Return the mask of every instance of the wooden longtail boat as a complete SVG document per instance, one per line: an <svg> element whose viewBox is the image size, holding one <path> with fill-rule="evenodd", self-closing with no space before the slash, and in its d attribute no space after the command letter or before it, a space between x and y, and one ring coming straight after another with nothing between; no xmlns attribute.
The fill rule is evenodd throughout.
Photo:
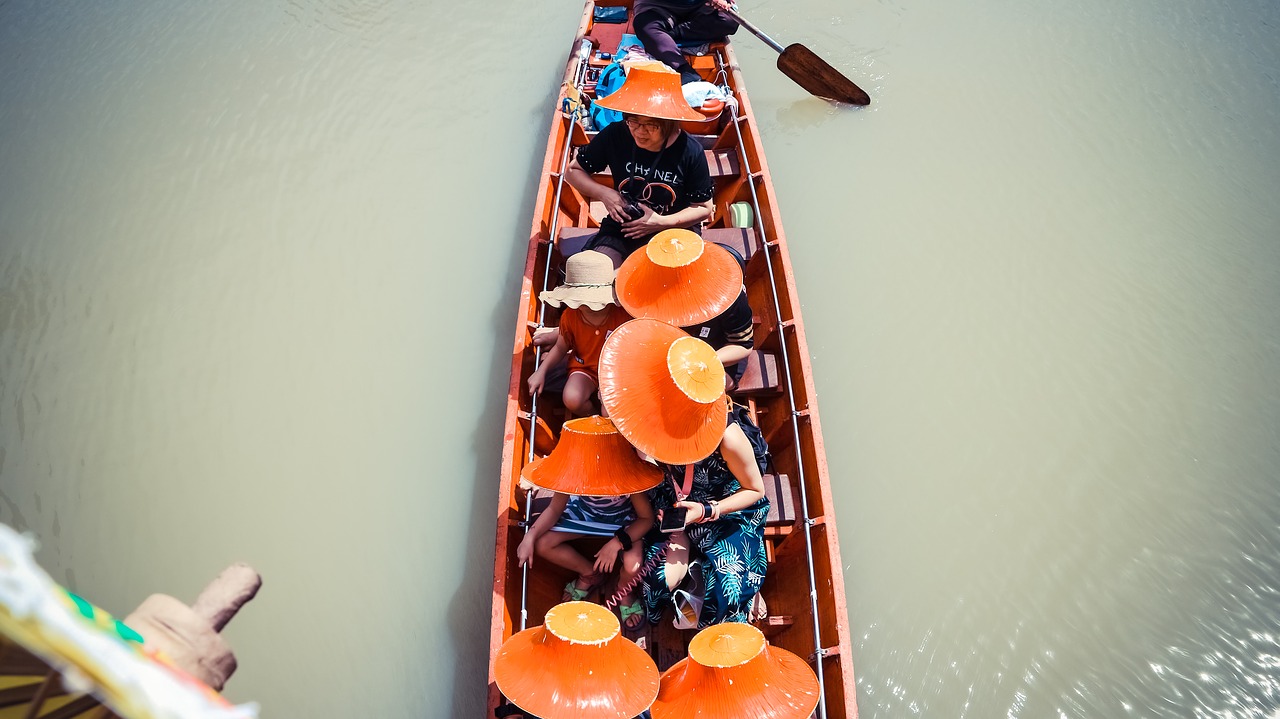
<svg viewBox="0 0 1280 719"><path fill-rule="evenodd" d="M757 624L772 644L807 659L821 681L822 699L816 716L846 719L857 717L855 687L841 563L830 484L800 306L776 198L757 127L735 55L728 43L719 43L690 61L703 78L730 89L739 103L713 121L684 127L705 146L715 185L715 212L703 238L733 247L746 260L745 281L755 317L755 349L733 400L750 408L768 443L775 462L765 479L772 505L766 540L770 566L761 592L769 615ZM496 511L496 544L490 642L490 658L515 632L542 624L545 613L560 601L562 588L573 575L542 560L532 570L518 567L516 549L523 536L531 499L520 485L520 470L536 456L549 452L564 416L557 394L528 395L526 382L542 355L531 343L533 330L543 324L547 310L536 299L540 291L558 284L565 256L577 250L594 231L602 213L562 179L574 146L586 143L588 136L569 109L577 88L590 95L599 72L609 62L597 53L613 53L628 25L594 21L596 6L630 6L626 0L587 1L552 117L530 233L515 328ZM683 658L694 632L675 629L669 620L648 631L645 643L661 671ZM488 714L505 704L490 670ZM740 217L743 202L754 217L750 228L733 227L735 213ZM607 173L595 177L608 184Z"/></svg>

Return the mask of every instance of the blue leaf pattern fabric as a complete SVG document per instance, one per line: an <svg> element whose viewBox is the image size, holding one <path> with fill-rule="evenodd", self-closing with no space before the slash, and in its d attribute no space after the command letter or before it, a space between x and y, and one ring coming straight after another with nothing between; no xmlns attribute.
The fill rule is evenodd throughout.
<svg viewBox="0 0 1280 719"><path fill-rule="evenodd" d="M763 498L746 509L722 515L719 521L689 525L685 530L690 542L690 562L703 558L704 600L698 623L698 629L728 621L747 622L751 602L763 583L767 568L763 532L769 508L769 499ZM689 499L693 501L721 500L741 489L741 485L730 471L718 447L712 455L696 464ZM644 576L642 598L648 621L657 623L671 603L672 592L667 588L664 563L657 563L656 568ZM677 498L672 482L683 483L685 471L684 465L660 465L664 473L664 481L649 493L655 509L669 509ZM729 414L729 423L738 422L750 439L760 431L746 417L745 409L736 407ZM762 469L765 461L763 443L753 441L757 460ZM652 559L661 545L647 548L646 560Z"/></svg>

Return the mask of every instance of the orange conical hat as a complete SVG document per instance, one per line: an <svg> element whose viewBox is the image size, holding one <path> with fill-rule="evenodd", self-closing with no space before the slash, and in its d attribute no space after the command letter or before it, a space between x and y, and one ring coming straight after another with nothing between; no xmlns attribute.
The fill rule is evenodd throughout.
<svg viewBox="0 0 1280 719"><path fill-rule="evenodd" d="M574 719L587 716L605 719L631 719L649 707L658 692L658 671L653 661L643 649L621 635L618 618L603 606L587 602L567 602L552 608L546 615L544 625L517 633L504 643L495 656L493 668L494 679L501 693L523 710L543 719Z"/></svg>
<svg viewBox="0 0 1280 719"><path fill-rule="evenodd" d="M632 317L657 319L679 327L685 327L705 322L719 315L729 308L742 291L742 270L736 259L720 246L706 242L693 231L685 229L669 229L656 234L647 244L644 252L633 252L619 268L615 285L619 301Z"/></svg>
<svg viewBox="0 0 1280 719"><path fill-rule="evenodd" d="M659 63L650 64L633 66L629 71L623 85L610 95L595 101L597 106L624 113L662 119L690 121L706 120L702 115L691 108L684 97L679 75Z"/></svg>
<svg viewBox="0 0 1280 719"><path fill-rule="evenodd" d="M687 464L706 458L717 448L725 431L728 407L724 390L725 371L714 350L706 343L667 323L650 319L633 319L623 324L610 335L602 348L599 367L599 389L602 402L618 431L634 446L651 457L668 464Z"/></svg>
<svg viewBox="0 0 1280 719"><path fill-rule="evenodd" d="M733 719L740 717L759 717L763 719L805 719L811 715L819 701L819 686L816 675L803 659L793 653L771 646L756 627L742 623L724 623L706 628L697 634L689 645L689 655L662 674L659 694L650 711L654 719Z"/></svg>
<svg viewBox="0 0 1280 719"><path fill-rule="evenodd" d="M558 443L549 456L527 464L520 475L538 487L560 493L594 496L623 496L646 490L660 483L663 475L658 468L640 459L632 447L618 432L611 420L599 415L565 421Z"/></svg>

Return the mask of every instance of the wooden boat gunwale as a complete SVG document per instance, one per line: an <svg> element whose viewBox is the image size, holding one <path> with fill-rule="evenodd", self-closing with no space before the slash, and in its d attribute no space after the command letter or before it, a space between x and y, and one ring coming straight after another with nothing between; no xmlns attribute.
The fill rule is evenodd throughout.
<svg viewBox="0 0 1280 719"><path fill-rule="evenodd" d="M824 675L824 715L831 717L857 717L855 688L842 568L827 466L806 339L787 244L770 175L741 73L731 44L713 46L715 67L698 66L705 76L718 74L733 90L740 106L735 118L726 122L715 143L733 145L739 157L739 177L717 183L716 221L723 224L730 202L749 198L756 202L757 251L755 281L770 285L774 307L752 307L759 314L772 314L774 325L769 339L780 352L782 396L752 406L762 430L779 446L775 462L797 479L802 511L793 529L778 536L765 585L762 593L769 602L770 613L795 620L769 641L810 660ZM518 486L520 469L532 458L532 439L538 430L536 398L527 397L523 385L539 354L530 348L531 331L544 319L536 295L548 276L558 230L579 224L585 216L585 201L560 178L567 152L579 130L564 110L565 84L577 80L588 61L578 50L591 33L593 6L629 5L623 0L587 0L553 112L528 244L512 351L512 370L508 390L497 514L493 605L491 609L490 658L515 631L540 623L540 613L526 611L530 579L515 566L514 549L523 534L524 507ZM489 711L503 702L489 672ZM807 568L810 577L796 575L796 566ZM790 586L803 579L803 591ZM781 561L801 558L807 550L808 561ZM532 592L545 594L546 587L535 587ZM817 612L808 604L812 596Z"/></svg>

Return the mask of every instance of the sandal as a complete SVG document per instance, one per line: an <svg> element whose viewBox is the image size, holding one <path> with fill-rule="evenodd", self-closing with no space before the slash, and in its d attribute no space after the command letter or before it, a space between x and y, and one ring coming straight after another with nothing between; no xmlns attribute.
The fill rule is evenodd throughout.
<svg viewBox="0 0 1280 719"><path fill-rule="evenodd" d="M645 610L639 598L635 598L629 603L619 605L619 611L622 625L624 629L633 631L641 627L646 618Z"/></svg>
<svg viewBox="0 0 1280 719"><path fill-rule="evenodd" d="M585 601L587 597L604 583L606 576L598 573L594 573L589 575L582 575L566 584L562 595L561 602L576 601ZM582 581L587 581L587 586L583 587L578 584Z"/></svg>

